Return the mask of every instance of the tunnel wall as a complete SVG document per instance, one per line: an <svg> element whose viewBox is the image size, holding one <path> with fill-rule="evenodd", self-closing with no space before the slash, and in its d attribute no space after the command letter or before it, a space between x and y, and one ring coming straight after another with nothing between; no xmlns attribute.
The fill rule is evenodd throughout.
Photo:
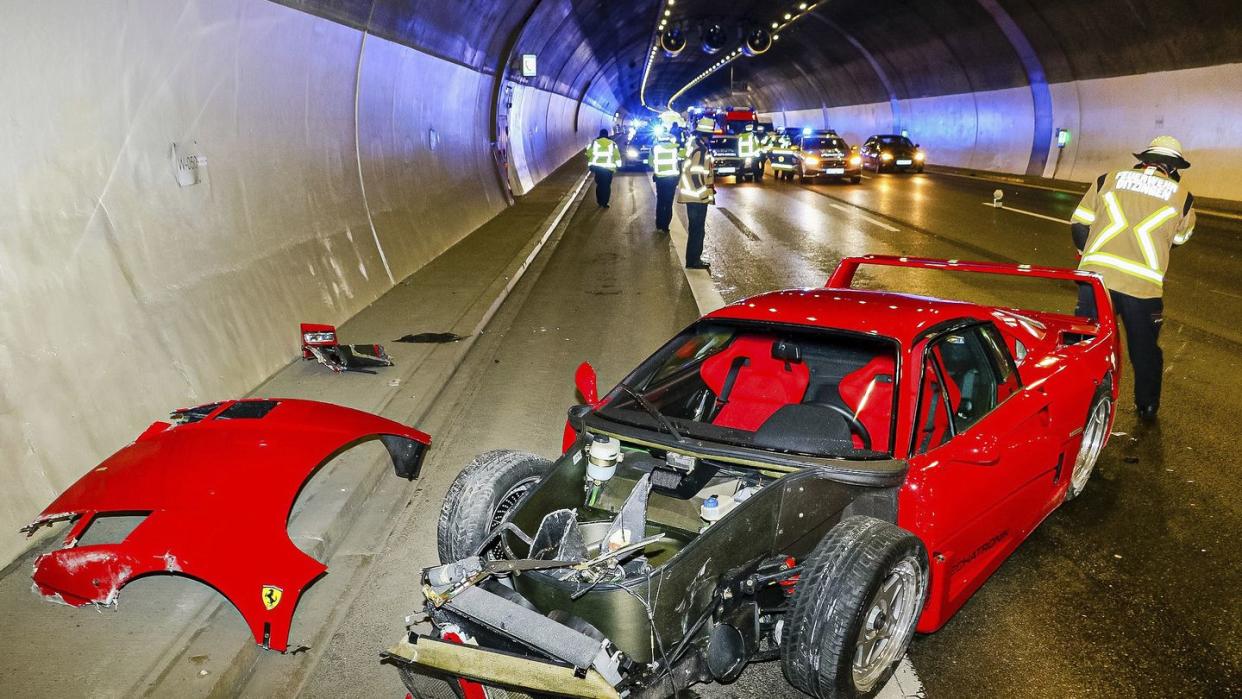
<svg viewBox="0 0 1242 699"><path fill-rule="evenodd" d="M13 532L74 480L173 408L245 393L297 355L299 321L342 322L504 208L507 202L488 141L494 81L489 72L265 0L112 0L87 3L52 0L39 3L8 3L0 30L0 92L6 99L0 131L0 453L0 531ZM530 153L532 184L590 138L571 131L565 97L530 86L531 98L509 116L514 127L539 136ZM207 159L200 184L178 187L171 158L174 141ZM24 544L18 536L0 536L0 562L13 558ZM584 124L607 118L603 110L583 104Z"/></svg>
<svg viewBox="0 0 1242 699"><path fill-rule="evenodd" d="M1071 129L1072 139L1058 162L1054 143L1043 176L1087 182L1108 170L1133 165L1132 154L1157 135L1170 134L1180 138L1193 165L1183 179L1196 195L1242 201L1242 178L1237 177L1237 164L1242 156L1242 122L1235 117L1242 112L1242 63L1051 84L1054 127ZM873 134L905 130L927 150L929 163L1023 175L1029 161L1034 110L1029 88L1007 89L896 100L899 118L895 120L891 101L765 113L779 125L834 128L853 145Z"/></svg>

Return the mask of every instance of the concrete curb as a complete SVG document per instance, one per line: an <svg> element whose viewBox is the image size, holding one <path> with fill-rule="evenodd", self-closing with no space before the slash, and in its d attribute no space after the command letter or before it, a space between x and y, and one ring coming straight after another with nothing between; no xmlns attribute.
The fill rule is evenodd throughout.
<svg viewBox="0 0 1242 699"><path fill-rule="evenodd" d="M1083 195L1090 184L1064 180L1056 180L1045 178L1032 178L940 165L927 165L926 169L927 173L975 180L1077 195ZM1242 202L1234 202L1230 200L1196 197L1196 213L1201 216L1207 216L1242 221Z"/></svg>

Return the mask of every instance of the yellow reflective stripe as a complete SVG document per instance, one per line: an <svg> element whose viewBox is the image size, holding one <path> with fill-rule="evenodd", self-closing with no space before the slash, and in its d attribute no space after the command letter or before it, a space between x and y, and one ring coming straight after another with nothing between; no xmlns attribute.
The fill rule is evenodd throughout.
<svg viewBox="0 0 1242 699"><path fill-rule="evenodd" d="M1185 232L1175 235L1173 241L1175 245L1181 245L1187 242L1192 236L1194 232L1193 227Z"/></svg>
<svg viewBox="0 0 1242 699"><path fill-rule="evenodd" d="M1095 222L1096 217L1094 212L1082 206L1077 207L1072 216L1072 220L1076 220L1089 225Z"/></svg>
<svg viewBox="0 0 1242 699"><path fill-rule="evenodd" d="M1163 276L1159 271L1151 269L1117 256L1105 253L1093 253L1085 255L1082 259L1080 266L1093 265L1108 267L1153 283L1159 286L1163 285Z"/></svg>
<svg viewBox="0 0 1242 699"><path fill-rule="evenodd" d="M1109 225L1104 229L1086 252L1091 253L1096 252L1120 233L1128 226L1128 222L1113 192L1107 192L1103 196L1110 219Z"/></svg>
<svg viewBox="0 0 1242 699"><path fill-rule="evenodd" d="M705 175L710 174L711 170L707 168L695 165L693 165L689 168L690 174Z"/></svg>
<svg viewBox="0 0 1242 699"><path fill-rule="evenodd" d="M1154 244L1151 238L1152 231L1162 225L1177 213L1172 207L1166 207L1150 215L1133 228L1138 239L1148 267L1155 270L1159 270L1159 261Z"/></svg>
<svg viewBox="0 0 1242 699"><path fill-rule="evenodd" d="M770 164L773 169L788 170L793 170L794 166L793 165L777 163L772 163Z"/></svg>

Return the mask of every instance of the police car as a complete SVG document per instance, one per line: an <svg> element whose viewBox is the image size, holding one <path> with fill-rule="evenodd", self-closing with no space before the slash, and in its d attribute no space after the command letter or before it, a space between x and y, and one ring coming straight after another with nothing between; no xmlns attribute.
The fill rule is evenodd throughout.
<svg viewBox="0 0 1242 699"><path fill-rule="evenodd" d="M803 184L821 176L838 179L847 179L854 184L861 181L862 158L833 130L806 130L788 147L774 149L770 155L770 164L778 179L792 180L796 176Z"/></svg>

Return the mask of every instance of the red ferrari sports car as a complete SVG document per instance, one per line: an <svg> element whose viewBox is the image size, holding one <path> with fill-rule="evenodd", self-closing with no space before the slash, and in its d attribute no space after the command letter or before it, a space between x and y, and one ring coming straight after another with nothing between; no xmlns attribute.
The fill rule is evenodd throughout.
<svg viewBox="0 0 1242 699"><path fill-rule="evenodd" d="M710 313L667 343L600 400L590 365L580 366L576 383L587 404L571 409L565 454L555 461L513 451L487 452L464 469L446 495L437 532L441 565L423 571L424 616L390 652L414 698L491 696L664 697L699 681L732 681L750 661L780 658L789 684L815 697L872 696L885 686L915 631L931 632L942 626L1052 510L1082 492L1110 432L1118 375L1117 334L1107 291L1095 274L1034 266L871 256L843 260L825 288L779 291L755 296ZM1098 319L850 288L863 264L1013 276L1086 285L1095 299Z"/></svg>

